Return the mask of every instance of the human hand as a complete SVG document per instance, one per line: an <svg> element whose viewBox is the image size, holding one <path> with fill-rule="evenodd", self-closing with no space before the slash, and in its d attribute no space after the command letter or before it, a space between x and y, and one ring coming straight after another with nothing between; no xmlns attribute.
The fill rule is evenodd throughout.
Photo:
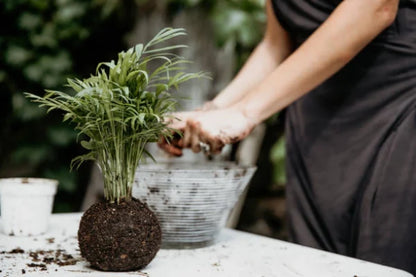
<svg viewBox="0 0 416 277"><path fill-rule="evenodd" d="M167 119L168 127L177 130L183 133L185 129L188 118L192 118L197 112L206 111L217 109L217 107L212 101L208 101L203 104L200 108L198 108L194 111L177 112L172 114ZM164 137L159 140L158 145L159 147L169 154L175 156L182 156L183 152L182 153L183 143L183 139L179 133L175 132L173 135L173 140L167 141Z"/></svg>
<svg viewBox="0 0 416 277"><path fill-rule="evenodd" d="M246 137L250 133L257 123L252 119L243 114L241 111L235 108L226 108L195 113L187 119L184 131L184 136L180 144L184 148L191 148L193 152L200 152L203 145L208 145L209 153L216 154L220 153L225 144L234 143Z"/></svg>
<svg viewBox="0 0 416 277"><path fill-rule="evenodd" d="M160 138L158 145L159 147L169 154L177 157L182 156L183 140L181 135L178 131L182 133L184 132L188 118L192 117L197 111L189 111L187 112L180 112L172 113L166 120L168 127L175 130L174 134L172 139L168 141L165 137Z"/></svg>

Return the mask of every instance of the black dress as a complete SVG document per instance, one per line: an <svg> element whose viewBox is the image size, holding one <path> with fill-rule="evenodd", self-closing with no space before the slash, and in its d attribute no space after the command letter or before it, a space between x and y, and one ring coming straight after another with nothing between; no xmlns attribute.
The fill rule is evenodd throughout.
<svg viewBox="0 0 416 277"><path fill-rule="evenodd" d="M287 161L288 180L287 194L290 235L294 242L399 268L416 274L416 0L402 1L395 22L366 47L361 53L333 77L288 107L286 119ZM296 47L300 45L334 10L341 0L272 0L277 19L289 33Z"/></svg>

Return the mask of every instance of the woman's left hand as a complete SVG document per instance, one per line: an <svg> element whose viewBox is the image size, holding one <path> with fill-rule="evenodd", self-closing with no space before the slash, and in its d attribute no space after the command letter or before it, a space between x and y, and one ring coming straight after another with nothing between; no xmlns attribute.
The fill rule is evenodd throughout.
<svg viewBox="0 0 416 277"><path fill-rule="evenodd" d="M177 112L172 114L166 118L165 117L165 121L169 128L173 129L172 133L173 137L169 141L165 137L161 137L158 143L158 146L167 153L173 156L177 157L182 156L183 152L182 153L183 145L183 139L178 132L183 133L185 129L188 118L194 117L197 112L195 111L190 111L186 112Z"/></svg>

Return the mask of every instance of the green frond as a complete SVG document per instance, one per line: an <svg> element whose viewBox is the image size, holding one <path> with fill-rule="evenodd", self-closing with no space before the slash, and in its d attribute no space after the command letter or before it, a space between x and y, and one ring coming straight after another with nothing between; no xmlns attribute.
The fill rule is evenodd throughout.
<svg viewBox="0 0 416 277"><path fill-rule="evenodd" d="M120 52L117 59L109 62L102 62L97 65L95 74L85 79L67 79L66 86L72 88L75 92L74 96L59 91L47 90L43 98L29 93L24 93L30 100L37 103L42 107L46 107L48 112L55 110L63 111L63 121L71 122L78 134L81 146L87 150L87 154L74 158L71 163L71 168L78 168L84 161L93 160L97 162L101 169L104 176L104 188L106 198L112 202L119 201L123 198L129 199L135 170L141 160L145 157L154 158L145 149L147 142L156 142L162 136L168 139L172 138L172 130L163 121L175 109L177 101L171 94L179 89L180 84L196 78L206 77L205 72L187 73L186 68L190 62L172 51L187 46L180 44L168 44L169 40L187 34L183 28L164 28L158 34L146 44L139 44L125 51Z"/></svg>

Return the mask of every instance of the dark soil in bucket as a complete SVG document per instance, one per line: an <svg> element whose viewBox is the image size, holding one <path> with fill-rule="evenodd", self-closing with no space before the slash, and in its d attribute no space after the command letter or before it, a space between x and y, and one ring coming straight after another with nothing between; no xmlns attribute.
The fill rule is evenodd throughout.
<svg viewBox="0 0 416 277"><path fill-rule="evenodd" d="M159 223L154 213L143 203L135 199L128 201L123 201L118 204L105 202L96 203L89 208L82 216L78 232L78 238L81 255L89 261L92 267L106 271L125 271L141 269L150 263L160 248L162 235Z"/></svg>

